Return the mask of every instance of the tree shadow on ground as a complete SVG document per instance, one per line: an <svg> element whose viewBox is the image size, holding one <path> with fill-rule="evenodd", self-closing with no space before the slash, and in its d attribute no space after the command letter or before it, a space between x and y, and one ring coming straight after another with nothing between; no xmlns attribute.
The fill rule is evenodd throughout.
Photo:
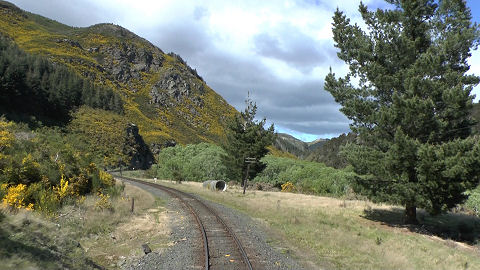
<svg viewBox="0 0 480 270"><path fill-rule="evenodd" d="M422 210L417 211L417 218L419 221L419 225L409 225L404 223L404 210L400 208L394 208L390 209L365 209L363 217L369 220L376 221L388 226L400 228L406 228L413 232L428 235L436 236L446 240L454 240L472 245L477 244L480 239L480 218L462 213L449 213L435 216L429 215L426 211Z"/></svg>
<svg viewBox="0 0 480 270"><path fill-rule="evenodd" d="M13 264L14 266L20 262L25 262L27 266L33 265L39 269L104 269L104 267L98 265L79 251L81 247L79 243L70 238L55 239L54 236L57 230L52 231L41 223L36 220L32 220L27 217L21 217L11 218L8 214L4 213L0 210L0 262L6 261ZM0 264L0 269L3 269L1 263Z"/></svg>
<svg viewBox="0 0 480 270"><path fill-rule="evenodd" d="M34 246L36 243L32 241L34 239L29 239L29 241L25 241L21 236L19 240L12 236L16 234L21 234L22 232L15 228L8 226L8 224L4 224L3 226L0 226L0 260L13 257L22 258L31 258L34 262L39 262L39 266L50 266L55 265L59 258L52 250L45 248ZM5 225L11 228L4 228Z"/></svg>

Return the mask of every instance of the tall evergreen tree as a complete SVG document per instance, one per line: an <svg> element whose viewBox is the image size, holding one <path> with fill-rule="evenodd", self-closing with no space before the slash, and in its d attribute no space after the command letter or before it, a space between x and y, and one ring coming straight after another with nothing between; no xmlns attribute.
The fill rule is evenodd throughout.
<svg viewBox="0 0 480 270"><path fill-rule="evenodd" d="M227 139L223 147L227 154L224 158L225 163L229 169L229 173L228 177L235 180L244 179L247 165L244 158L255 158L258 162L250 165L249 174L249 179L253 179L259 172L265 168L265 165L260 162L260 159L268 153L267 147L273 144L275 136L273 123L268 129L263 128L266 122L265 118L260 121L255 120L257 105L249 98L247 97L245 110L239 114L235 115L227 125L227 130L226 135Z"/></svg>
<svg viewBox="0 0 480 270"><path fill-rule="evenodd" d="M341 111L352 121L351 130L359 135L356 143L348 145L344 150L346 157L361 177L358 181L364 192L373 200L402 204L406 209L406 223L416 223L416 207L422 207L433 213L440 213L467 199L464 190L474 187L480 179L480 145L478 137L469 137L473 123L469 115L473 98L470 91L479 81L479 77L466 74L470 67L467 60L471 55L470 50L477 47L479 39L479 30L476 24L471 23L471 14L464 1L458 0L386 0L394 9L370 11L361 3L359 9L367 29L351 24L349 19L339 10L335 11L333 27L334 40L339 51L338 56L349 65L349 72L344 78L338 78L331 72L326 76L325 87L342 106ZM357 84L350 81L355 77Z"/></svg>
<svg viewBox="0 0 480 270"><path fill-rule="evenodd" d="M51 63L46 58L29 54L21 50L0 33L0 114L5 114L9 117L30 119L29 115L50 123L67 122L69 119L70 111L82 105L123 113L123 103L121 97L110 88L96 85L87 79L83 79L65 66Z"/></svg>

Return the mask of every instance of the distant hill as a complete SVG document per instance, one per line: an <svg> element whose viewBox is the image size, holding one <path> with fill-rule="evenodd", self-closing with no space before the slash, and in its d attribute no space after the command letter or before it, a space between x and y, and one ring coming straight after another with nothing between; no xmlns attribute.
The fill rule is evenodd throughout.
<svg viewBox="0 0 480 270"><path fill-rule="evenodd" d="M307 142L309 152L315 151L317 149L322 147L322 146L330 140L327 139L318 139L316 140L311 142Z"/></svg>
<svg viewBox="0 0 480 270"><path fill-rule="evenodd" d="M60 65L69 69L82 79L92 82L97 88L110 90L122 98L123 118L128 122L133 123L139 128L139 132L148 144L162 144L173 140L180 143L213 142L219 143L225 139L224 130L226 119L235 114L236 110L206 84L202 77L179 56L173 53L167 54L146 40L120 26L109 24L99 24L84 28L71 27L38 15L26 12L7 2L0 1L0 34L8 38L26 53L45 57L55 65Z"/></svg>
<svg viewBox="0 0 480 270"><path fill-rule="evenodd" d="M338 168L345 168L348 164L345 159L340 156L339 153L342 146L350 142L354 142L356 138L355 134L351 133L347 134L343 134L338 137L328 140L320 145L322 146L314 149L305 157L306 160L320 162L325 164L328 166ZM471 114L473 119L477 121L476 125L473 128L472 132L475 134L480 134L480 103L475 103Z"/></svg>
<svg viewBox="0 0 480 270"><path fill-rule="evenodd" d="M345 168L348 164L344 158L339 155L342 146L350 142L355 141L356 137L352 132L347 134L343 134L338 137L329 140L322 144L322 146L317 148L310 153L306 158L306 160L320 162L325 164L328 166L336 168Z"/></svg>
<svg viewBox="0 0 480 270"><path fill-rule="evenodd" d="M281 151L290 153L300 158L304 158L308 156L312 151L322 146L327 140L325 139L319 139L312 142L304 142L288 134L282 133L278 133L277 136L275 143L274 141L274 146Z"/></svg>

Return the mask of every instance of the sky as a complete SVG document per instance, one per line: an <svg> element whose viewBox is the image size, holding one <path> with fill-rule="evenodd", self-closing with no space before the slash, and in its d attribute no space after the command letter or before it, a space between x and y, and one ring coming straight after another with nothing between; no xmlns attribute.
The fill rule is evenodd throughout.
<svg viewBox="0 0 480 270"><path fill-rule="evenodd" d="M99 23L113 23L126 28L151 42L164 51L178 54L203 77L207 84L238 110L244 110L247 95L258 105L257 118L267 118L268 123L274 123L277 132L288 133L304 141L312 141L319 138L331 138L349 131L349 120L339 111L340 107L324 88L324 79L330 68L338 75L345 75L349 68L337 57L331 30L332 16L338 6L353 22L362 23L358 10L359 0L334 1L330 0L273 0L269 1L247 0L238 1L214 0L203 1L185 0L12 0L14 4L27 11L39 14L71 26L84 27ZM480 75L480 51L474 51L470 59L471 73ZM468 0L467 5L471 8L474 21L480 22L480 1ZM363 0L364 4L373 9L389 7L383 0ZM478 102L480 95L480 85L474 89Z"/></svg>

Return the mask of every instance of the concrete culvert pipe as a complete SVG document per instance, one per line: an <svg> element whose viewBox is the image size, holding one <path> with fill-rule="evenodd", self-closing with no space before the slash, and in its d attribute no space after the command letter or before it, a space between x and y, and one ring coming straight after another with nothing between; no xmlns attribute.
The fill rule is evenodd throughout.
<svg viewBox="0 0 480 270"><path fill-rule="evenodd" d="M203 187L211 190L218 191L224 191L227 189L227 185L225 181L221 180L210 180L203 182Z"/></svg>

